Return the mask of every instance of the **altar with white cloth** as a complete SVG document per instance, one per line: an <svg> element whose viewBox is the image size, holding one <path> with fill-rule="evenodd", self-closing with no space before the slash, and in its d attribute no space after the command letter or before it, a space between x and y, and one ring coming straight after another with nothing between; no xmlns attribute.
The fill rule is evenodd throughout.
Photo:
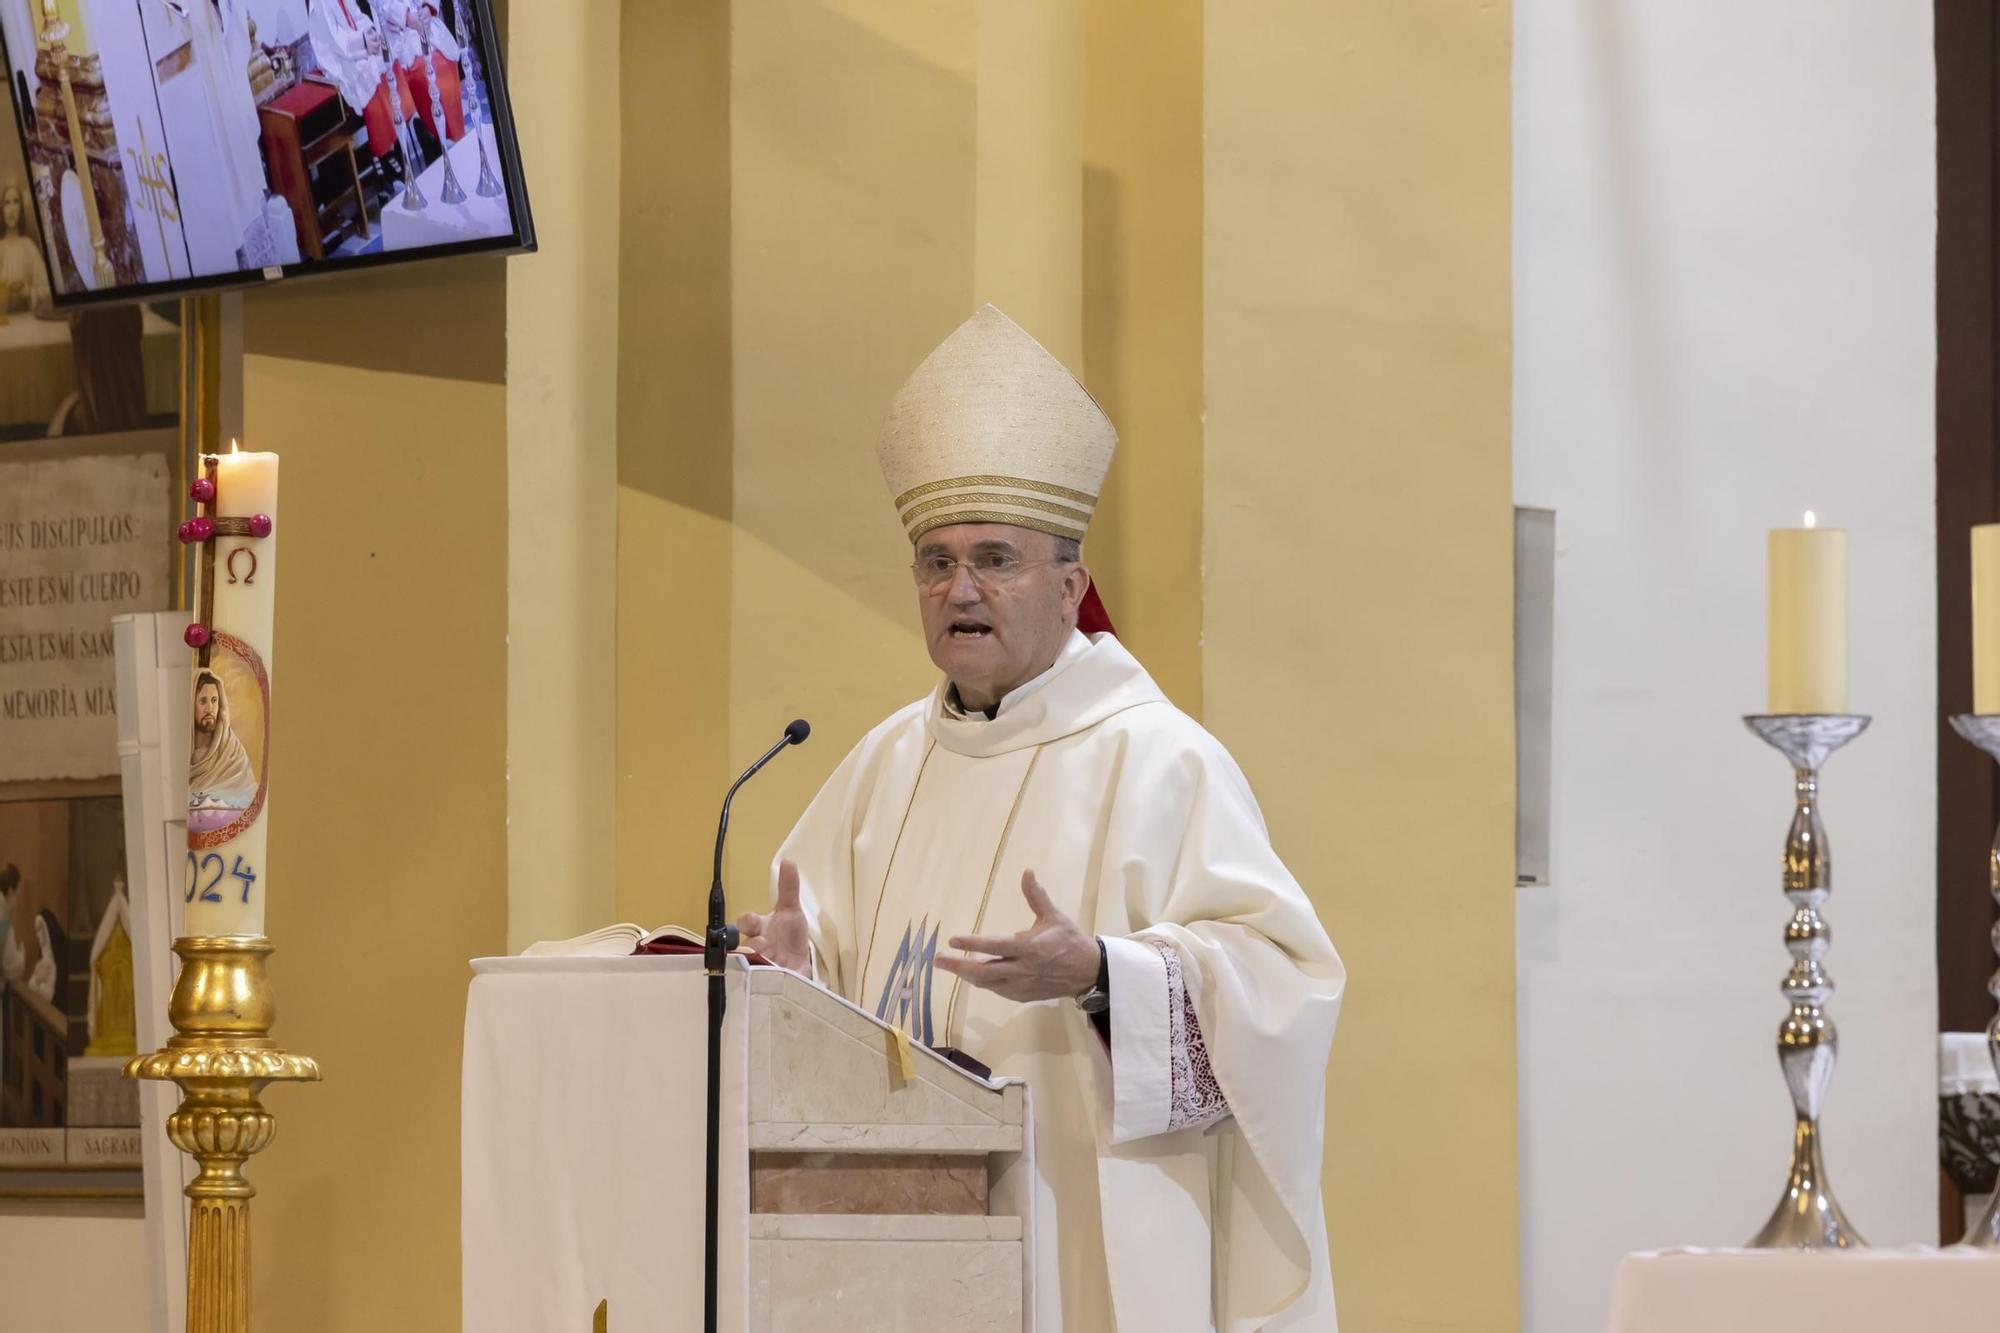
<svg viewBox="0 0 2000 1333"><path fill-rule="evenodd" d="M1809 1329L1816 1333L1890 1333L1897 1330L1990 1328L2000 1307L2000 1254L1956 1247L1824 1252L1724 1249L1683 1249L1634 1253L1624 1257L1617 1271L1609 1323L1610 1333L1767 1333L1773 1329Z"/></svg>
<svg viewBox="0 0 2000 1333"><path fill-rule="evenodd" d="M510 234L512 223L505 195L483 196L477 193L482 145L490 164L501 161L491 125L483 124L449 146L450 163L466 197L454 205L443 200L444 157L432 162L417 174L418 187L427 204L416 211L405 207L400 195L382 206L380 217L384 249L394 251L434 245L447 245Z"/></svg>
<svg viewBox="0 0 2000 1333"><path fill-rule="evenodd" d="M732 959L727 971L721 1094L718 1327L772 1333L949 1329L1010 1333L1029 1327L1032 1276L1025 1262L1035 1202L1027 1091L1019 1081L976 1079L923 1047L901 1047L876 1019L799 975ZM600 1303L617 1333L700 1327L704 1273L706 979L700 957L558 957L477 959L467 1010L462 1100L462 1324L467 1333L534 1333L589 1326Z"/></svg>

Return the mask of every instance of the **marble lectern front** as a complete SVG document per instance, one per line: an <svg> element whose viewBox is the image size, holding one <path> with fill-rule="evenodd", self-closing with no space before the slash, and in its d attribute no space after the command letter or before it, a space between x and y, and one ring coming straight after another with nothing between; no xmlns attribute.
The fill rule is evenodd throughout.
<svg viewBox="0 0 2000 1333"><path fill-rule="evenodd" d="M978 1079L917 1046L906 1078L892 1032L864 1011L795 974L731 959L724 1036L719 1326L761 1333L934 1330L1011 1333L1031 1327L1032 1141L1025 1084ZM601 1301L610 1333L701 1327L706 993L699 957L477 959L468 1005L463 1082L463 1326L468 1333L587 1333Z"/></svg>

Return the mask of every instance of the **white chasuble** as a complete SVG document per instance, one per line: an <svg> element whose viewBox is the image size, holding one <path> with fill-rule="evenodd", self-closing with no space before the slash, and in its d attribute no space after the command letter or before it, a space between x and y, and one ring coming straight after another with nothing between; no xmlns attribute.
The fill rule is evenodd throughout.
<svg viewBox="0 0 2000 1333"><path fill-rule="evenodd" d="M821 982L930 1045L955 1047L1032 1087L1037 1175L1032 1284L1037 1333L1335 1328L1320 1192L1324 1077L1345 970L1303 893L1276 856L1246 780L1221 745L1171 703L1113 636L1074 636L1050 671L1007 696L994 718L959 716L940 688L876 726L843 760L778 853L797 862ZM1027 869L1084 930L1104 937L1111 968L1109 1046L1070 999L1021 1005L968 985L933 965L952 935L1021 933L1033 924L1020 884ZM1189 1038L1198 1039L1228 1115L1207 1125L1177 1111L1203 1102L1189 1083Z"/></svg>

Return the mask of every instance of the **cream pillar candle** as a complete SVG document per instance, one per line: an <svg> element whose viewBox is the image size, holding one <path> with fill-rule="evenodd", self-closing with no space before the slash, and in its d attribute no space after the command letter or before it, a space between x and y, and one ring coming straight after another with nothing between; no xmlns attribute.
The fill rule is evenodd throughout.
<svg viewBox="0 0 2000 1333"><path fill-rule="evenodd" d="M2000 523L1974 526L1970 534L1971 568L1973 684L1973 711L1981 715L2000 713Z"/></svg>
<svg viewBox="0 0 2000 1333"><path fill-rule="evenodd" d="M208 511L181 525L181 541L201 546L196 617L187 634L196 656L190 696L193 712L183 936L262 935L269 884L266 851L276 544L277 454L236 452L202 459L202 475L190 486L191 496Z"/></svg>
<svg viewBox="0 0 2000 1333"><path fill-rule="evenodd" d="M1846 603L1846 531L1816 528L1808 511L1805 528L1770 530L1767 543L1768 611L1768 711L1773 714L1841 714L1847 712Z"/></svg>

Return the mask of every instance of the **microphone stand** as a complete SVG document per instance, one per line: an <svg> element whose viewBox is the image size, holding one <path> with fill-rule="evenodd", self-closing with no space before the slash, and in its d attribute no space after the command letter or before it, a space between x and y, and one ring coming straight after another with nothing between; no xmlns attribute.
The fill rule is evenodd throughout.
<svg viewBox="0 0 2000 1333"><path fill-rule="evenodd" d="M703 954L707 985L708 1038L707 1042L704 1333L716 1333L718 1284L719 1153L722 1027L726 1010L725 961L740 941L737 927L727 922L722 873L723 848L728 826L730 804L737 790L783 749L804 741L810 730L802 719L789 724L783 737L743 773L730 788L723 802L716 841Z"/></svg>
<svg viewBox="0 0 2000 1333"><path fill-rule="evenodd" d="M708 922L704 938L704 967L707 978L707 1014L708 1018L706 1107L704 1333L717 1333L719 1144L722 1030L726 1008L725 967L727 957L739 939L737 928L724 922L725 902L719 869L710 891Z"/></svg>

